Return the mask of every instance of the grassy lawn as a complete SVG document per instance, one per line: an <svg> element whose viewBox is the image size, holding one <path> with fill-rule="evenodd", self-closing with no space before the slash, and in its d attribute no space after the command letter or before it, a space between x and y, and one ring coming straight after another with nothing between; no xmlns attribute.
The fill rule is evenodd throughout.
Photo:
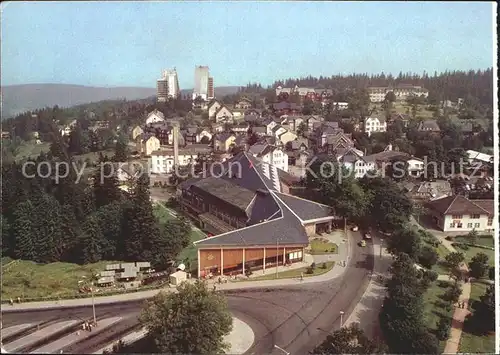
<svg viewBox="0 0 500 355"><path fill-rule="evenodd" d="M494 248L494 241L493 237L484 237L482 238L476 238L476 242L473 244L481 245L489 247ZM462 243L471 243L470 238L461 236L459 237L455 237L454 240L455 242Z"/></svg>
<svg viewBox="0 0 500 355"><path fill-rule="evenodd" d="M316 276L321 275L331 270L335 264L335 262L326 262L326 268L322 268L323 263L318 264L313 271L313 274L307 274L306 272L308 267L306 267L280 272L278 274L278 278L280 279L293 278L297 278L301 276L302 273L304 277ZM276 273L269 271L269 274L248 279L247 281L269 280L276 279Z"/></svg>
<svg viewBox="0 0 500 355"><path fill-rule="evenodd" d="M332 254L337 254L338 252L338 246L334 243L330 242L326 239L322 238L315 238L310 242L311 252L309 252L313 255Z"/></svg>
<svg viewBox="0 0 500 355"><path fill-rule="evenodd" d="M448 283L448 287L444 287L440 286L443 281L437 281L432 283L426 292L423 297L424 303L424 316L426 320L426 323L431 330L436 330L437 323L441 317L452 317L454 309L452 307L450 311L445 309L445 305L447 302L439 298L444 294L449 286L451 286L451 283ZM446 341L440 341L440 350L443 352Z"/></svg>
<svg viewBox="0 0 500 355"><path fill-rule="evenodd" d="M481 248L474 247L470 247L466 250L461 249L460 247L456 247L457 251L464 253L466 260L468 264L474 256L479 253L483 253L487 255L489 259L489 264L490 266L494 266L494 262L495 254L494 250L485 249Z"/></svg>
<svg viewBox="0 0 500 355"><path fill-rule="evenodd" d="M24 142L18 149L18 151L16 155L16 160L21 160L27 158L35 158L40 155L41 152L47 152L50 148L50 143L48 143L42 142L41 144L37 144L33 141L29 141L31 142Z"/></svg>
<svg viewBox="0 0 500 355"><path fill-rule="evenodd" d="M463 330L460 342L459 348L459 352L464 353L476 353L480 352L485 353L495 353L495 334L487 335L474 335L467 327L467 322L466 322ZM471 285L471 294L470 299L475 302L479 302L479 297L485 293L487 287L487 283L477 282L473 282Z"/></svg>
<svg viewBox="0 0 500 355"><path fill-rule="evenodd" d="M81 265L59 262L47 264L38 264L34 262L21 260L12 264L2 271L2 288L1 295L2 299L17 298L33 298L53 296L70 296L78 293L78 282L84 275L88 278L92 275L104 270L107 264L120 263L117 261L103 261L95 264ZM4 258L2 258L2 264L4 264Z"/></svg>

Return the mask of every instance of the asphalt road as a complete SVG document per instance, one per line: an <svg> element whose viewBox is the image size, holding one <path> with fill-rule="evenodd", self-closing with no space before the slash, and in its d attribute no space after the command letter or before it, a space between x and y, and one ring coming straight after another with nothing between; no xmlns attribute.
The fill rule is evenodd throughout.
<svg viewBox="0 0 500 355"><path fill-rule="evenodd" d="M351 258L343 275L331 281L284 287L264 289L231 290L226 292L230 310L234 315L251 326L255 334L255 343L246 354L283 354L273 346L279 346L292 354L306 354L327 337L327 332L340 328L340 311L345 312L343 319L345 321L358 302L367 286L373 265L373 246L370 242L364 249L356 245L362 236L356 232L355 239L351 241ZM108 305L100 305L96 307L97 317L126 316L122 321L88 339L65 349L64 353L87 353L96 351L112 339L120 338L122 333L138 326L138 317L144 301L134 301ZM22 323L35 323L49 320L86 319L92 317L92 307L85 306L61 310L47 310L3 313L3 328Z"/></svg>

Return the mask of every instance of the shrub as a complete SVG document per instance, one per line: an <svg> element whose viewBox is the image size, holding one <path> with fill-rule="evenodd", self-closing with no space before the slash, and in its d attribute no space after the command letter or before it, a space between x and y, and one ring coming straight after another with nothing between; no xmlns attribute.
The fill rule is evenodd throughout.
<svg viewBox="0 0 500 355"><path fill-rule="evenodd" d="M439 257L436 251L433 247L426 245L424 245L421 249L418 256L418 262L423 266L429 269L434 265L436 264L439 259Z"/></svg>
<svg viewBox="0 0 500 355"><path fill-rule="evenodd" d="M313 269L317 268L316 267L316 264L317 263L313 262L310 267Z"/></svg>
<svg viewBox="0 0 500 355"><path fill-rule="evenodd" d="M428 270L424 273L423 277L427 279L431 282L435 282L436 281L438 277L438 273L434 271L430 270Z"/></svg>
<svg viewBox="0 0 500 355"><path fill-rule="evenodd" d="M437 323L436 335L439 340L446 340L448 337L452 322L451 318L447 317L441 317Z"/></svg>
<svg viewBox="0 0 500 355"><path fill-rule="evenodd" d="M314 268L311 266L309 266L306 270L306 274L313 274L314 272Z"/></svg>
<svg viewBox="0 0 500 355"><path fill-rule="evenodd" d="M488 261L489 257L485 254L480 252L475 255L471 260L469 264L470 271L470 275L475 278L480 278L484 277L489 268Z"/></svg>
<svg viewBox="0 0 500 355"><path fill-rule="evenodd" d="M441 288L447 288L452 284L448 281L442 280L438 280L440 281L437 281L437 286Z"/></svg>
<svg viewBox="0 0 500 355"><path fill-rule="evenodd" d="M326 263L322 263L321 268L323 269L327 269L327 264Z"/></svg>
<svg viewBox="0 0 500 355"><path fill-rule="evenodd" d="M450 236L446 236L445 239L449 241L453 241L454 239L454 237Z"/></svg>
<svg viewBox="0 0 500 355"><path fill-rule="evenodd" d="M495 267L493 266L491 267L490 267L488 272L488 276L490 280L495 280Z"/></svg>
<svg viewBox="0 0 500 355"><path fill-rule="evenodd" d="M445 292L444 297L447 300L454 303L457 302L462 292L462 290L459 284L457 283L455 283Z"/></svg>

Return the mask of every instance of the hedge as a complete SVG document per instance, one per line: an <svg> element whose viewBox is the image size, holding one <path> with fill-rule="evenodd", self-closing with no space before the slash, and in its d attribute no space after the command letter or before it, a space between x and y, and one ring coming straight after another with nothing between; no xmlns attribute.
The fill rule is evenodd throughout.
<svg viewBox="0 0 500 355"><path fill-rule="evenodd" d="M473 247L483 249L490 250L494 251L496 249L494 248L478 244L468 243L457 242L453 242L452 245L453 246L457 246L464 245L469 247Z"/></svg>

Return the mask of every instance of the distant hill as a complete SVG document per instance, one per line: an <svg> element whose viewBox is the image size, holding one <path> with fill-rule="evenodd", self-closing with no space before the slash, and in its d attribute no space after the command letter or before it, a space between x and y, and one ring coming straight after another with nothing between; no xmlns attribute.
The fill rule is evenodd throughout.
<svg viewBox="0 0 500 355"><path fill-rule="evenodd" d="M57 105L61 107L69 107L77 105L105 100L120 99L134 100L147 98L156 95L156 88L134 87L94 87L77 85L61 84L27 84L25 85L19 85L5 86L1 87L1 118L5 119L26 111ZM220 97L237 92L238 87L234 86L228 87L215 87L216 96ZM192 93L192 89L181 90L183 95Z"/></svg>

